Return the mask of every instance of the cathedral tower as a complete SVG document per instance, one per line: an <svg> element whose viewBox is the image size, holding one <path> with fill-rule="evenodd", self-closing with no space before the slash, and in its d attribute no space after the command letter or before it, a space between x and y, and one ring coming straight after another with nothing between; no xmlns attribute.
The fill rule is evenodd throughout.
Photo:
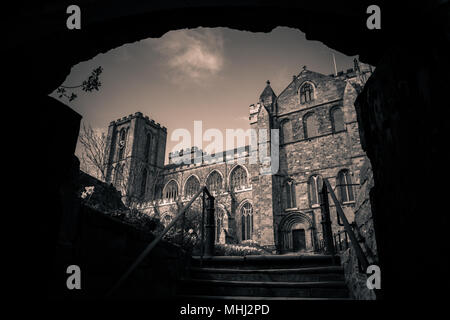
<svg viewBox="0 0 450 320"><path fill-rule="evenodd" d="M263 163L258 155L257 163L250 165L250 169L252 178L253 196L255 224L255 233L253 238L260 244L269 248L275 249L276 239L276 234L274 231L274 211L276 211L276 207L273 196L273 179L276 177L272 174L265 174L263 173L267 167L267 163ZM271 153L271 129L274 129L273 122L273 115L276 109L276 96L270 85L268 80L266 86L259 98L259 102L255 105L250 105L250 122L251 128L256 130L258 137L262 134L267 133L267 142L263 142L258 139L258 154L261 149L266 149L266 155L270 157ZM268 131L259 130L264 129Z"/></svg>
<svg viewBox="0 0 450 320"><path fill-rule="evenodd" d="M119 119L110 123L108 130L106 152L105 157L107 165L106 182L114 185L122 194L124 202L128 205L132 203L143 201L153 200L154 197L156 181L164 167L164 163L167 129L154 121L145 116L140 112L136 112L135 114Z"/></svg>

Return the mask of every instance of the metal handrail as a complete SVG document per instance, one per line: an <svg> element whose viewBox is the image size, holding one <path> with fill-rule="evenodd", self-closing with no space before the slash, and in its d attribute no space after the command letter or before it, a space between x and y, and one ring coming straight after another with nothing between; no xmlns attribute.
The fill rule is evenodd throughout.
<svg viewBox="0 0 450 320"><path fill-rule="evenodd" d="M180 210L178 214L167 226L146 248L122 276L112 288L106 295L106 297L110 297L123 283L136 268L159 242L164 236L176 223L185 213L187 209L188 209L201 193L205 192L210 198L211 196L206 186L202 186L187 204Z"/></svg>
<svg viewBox="0 0 450 320"><path fill-rule="evenodd" d="M346 231L344 230L342 230L337 232L333 235L335 246L336 249L339 248L339 252L343 250L342 242L346 243L345 244L345 249L348 249L349 246L348 241L348 236ZM341 235L344 235L343 239L342 237L341 239Z"/></svg>
<svg viewBox="0 0 450 320"><path fill-rule="evenodd" d="M342 208L340 203L337 198L328 180L329 179L324 178L323 181L327 189L330 194L332 199L335 204L337 212L340 218L344 225L345 230L350 239L350 242L355 252L363 270L367 270L369 264L367 258L364 253L360 246L355 234L348 221Z"/></svg>

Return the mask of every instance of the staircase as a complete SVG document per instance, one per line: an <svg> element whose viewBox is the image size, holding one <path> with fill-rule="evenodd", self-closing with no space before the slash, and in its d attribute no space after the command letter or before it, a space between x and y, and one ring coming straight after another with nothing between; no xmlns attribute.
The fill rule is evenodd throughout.
<svg viewBox="0 0 450 320"><path fill-rule="evenodd" d="M242 300L321 300L348 299L349 295L344 280L343 270L339 263L339 258L326 255L265 255L261 256L217 256L204 258L202 263L200 257L194 256L186 277L179 280L177 296L184 299Z"/></svg>

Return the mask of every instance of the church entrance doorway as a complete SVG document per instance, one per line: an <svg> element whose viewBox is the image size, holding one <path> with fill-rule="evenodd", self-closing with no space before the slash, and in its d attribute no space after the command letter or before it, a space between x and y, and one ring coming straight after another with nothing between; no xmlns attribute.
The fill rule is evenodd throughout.
<svg viewBox="0 0 450 320"><path fill-rule="evenodd" d="M279 223L278 250L281 253L296 252L300 251L311 252L314 250L315 237L314 230L315 230L312 226L312 221L309 214L301 212L293 212L283 217Z"/></svg>
<svg viewBox="0 0 450 320"><path fill-rule="evenodd" d="M306 243L305 230L303 229L294 229L296 230L292 230L293 250L295 252L301 251L306 249Z"/></svg>

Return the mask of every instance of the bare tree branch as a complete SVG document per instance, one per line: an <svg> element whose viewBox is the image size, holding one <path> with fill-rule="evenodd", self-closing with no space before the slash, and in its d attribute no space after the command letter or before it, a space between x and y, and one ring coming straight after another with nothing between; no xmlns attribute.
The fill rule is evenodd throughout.
<svg viewBox="0 0 450 320"><path fill-rule="evenodd" d="M68 91L79 88L86 92L91 92L94 90L98 91L101 84L99 77L103 70L101 66L100 66L93 70L87 80L83 81L83 83L79 85L70 86L66 86L62 85L57 89L57 93L59 98L67 98L69 102L77 98L77 94L70 92L70 95Z"/></svg>
<svg viewBox="0 0 450 320"><path fill-rule="evenodd" d="M83 124L79 136L79 142L82 148L80 158L80 166L82 170L91 175L102 181L106 181L106 177L107 165L105 156L106 142L106 135L101 132L97 132L89 125Z"/></svg>

